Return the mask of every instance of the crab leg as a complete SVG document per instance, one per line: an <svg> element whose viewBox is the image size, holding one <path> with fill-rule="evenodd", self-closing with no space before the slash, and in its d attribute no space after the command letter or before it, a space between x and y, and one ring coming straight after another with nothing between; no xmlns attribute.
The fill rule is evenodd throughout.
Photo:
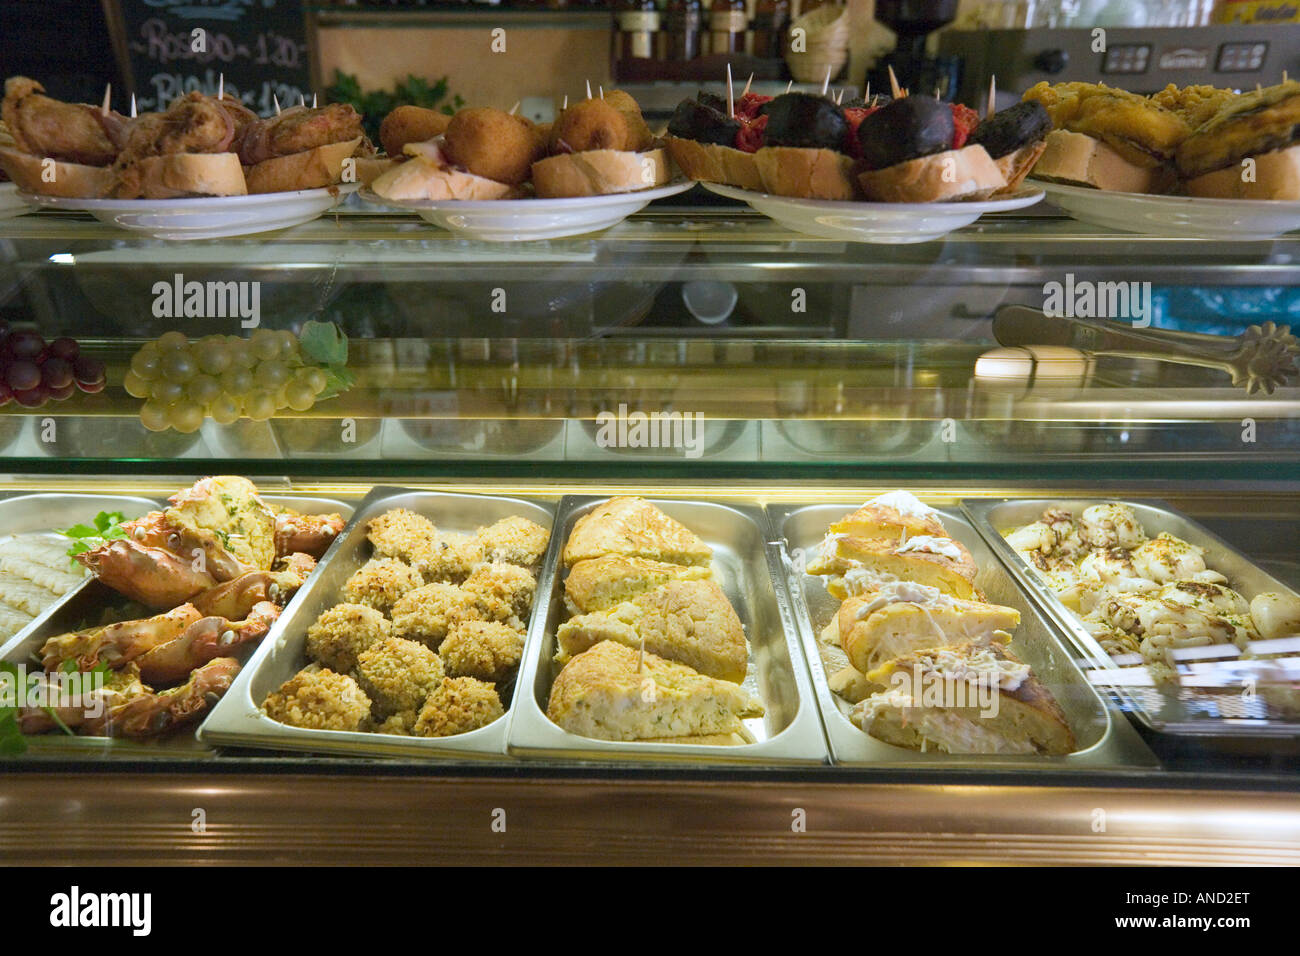
<svg viewBox="0 0 1300 956"><path fill-rule="evenodd" d="M192 604L184 604L166 613L142 620L121 622L86 632L75 632L53 637L46 641L41 650L42 665L47 672L57 670L66 660L74 660L78 670L85 671L102 662L115 669L120 668L154 648L174 641L203 617Z"/></svg>
<svg viewBox="0 0 1300 956"><path fill-rule="evenodd" d="M140 657L138 663L142 680L150 684L166 684L184 680L195 669L221 656L229 655L237 647L247 642L259 640L268 632L281 610L271 602L261 602L254 606L246 620L233 622L221 617L208 616L190 625L178 638L154 648Z"/></svg>
<svg viewBox="0 0 1300 956"><path fill-rule="evenodd" d="M92 729L83 724L87 732L97 732L140 739L161 736L181 726L194 722L222 697L240 671L239 662L231 658L217 658L196 669L184 684L163 692L142 694L108 710L106 726Z"/></svg>
<svg viewBox="0 0 1300 956"><path fill-rule="evenodd" d="M204 616L217 616L232 620L243 619L259 603L268 601L283 606L303 583L304 577L292 571L250 571L233 580L218 585L194 597L192 603Z"/></svg>
<svg viewBox="0 0 1300 956"><path fill-rule="evenodd" d="M308 515L292 512L286 512L276 515L275 540L277 556L282 557L297 552L304 552L318 559L326 551L343 529L345 522L340 514Z"/></svg>

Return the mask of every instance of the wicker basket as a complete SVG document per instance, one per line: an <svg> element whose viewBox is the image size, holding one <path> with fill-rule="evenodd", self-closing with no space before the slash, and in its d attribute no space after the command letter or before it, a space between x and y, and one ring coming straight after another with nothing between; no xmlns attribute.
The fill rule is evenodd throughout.
<svg viewBox="0 0 1300 956"><path fill-rule="evenodd" d="M849 53L849 21L847 8L828 4L800 16L793 21L787 37L785 59L795 80L801 83L819 83L825 81L829 67L831 80L835 79L848 61ZM804 31L803 51L795 52L792 47L799 29Z"/></svg>

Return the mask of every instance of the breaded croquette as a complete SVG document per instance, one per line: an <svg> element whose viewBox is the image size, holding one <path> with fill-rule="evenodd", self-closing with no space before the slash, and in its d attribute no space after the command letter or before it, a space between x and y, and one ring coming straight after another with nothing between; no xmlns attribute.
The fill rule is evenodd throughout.
<svg viewBox="0 0 1300 956"><path fill-rule="evenodd" d="M1022 98L1026 100L1037 100L1046 108L1056 128L1092 136L1103 141L1127 160L1142 168L1152 168L1173 158L1174 152L1191 131L1183 117L1149 98L1100 84L1076 82L1051 85L1044 81L1030 88Z"/></svg>
<svg viewBox="0 0 1300 956"><path fill-rule="evenodd" d="M359 731L370 721L371 701L352 677L312 665L300 671L267 697L262 707L269 718L285 724L302 728L351 731Z"/></svg>
<svg viewBox="0 0 1300 956"><path fill-rule="evenodd" d="M500 562L479 565L461 587L473 597L484 617L490 620L504 623L518 630L524 629L536 588L536 580L527 569L514 565Z"/></svg>
<svg viewBox="0 0 1300 956"><path fill-rule="evenodd" d="M475 537L482 547L482 560L489 562L504 562L528 568L538 563L545 551L549 538L549 532L538 524L520 516L510 516L480 530Z"/></svg>
<svg viewBox="0 0 1300 956"><path fill-rule="evenodd" d="M552 152L578 152L603 149L622 150L627 148L629 132L626 120L619 109L602 99L587 99L571 106L562 112L551 129L549 146Z"/></svg>
<svg viewBox="0 0 1300 956"><path fill-rule="evenodd" d="M432 550L437 547L438 531L432 520L406 509L399 508L387 511L369 522L367 533L376 557L390 557L414 566Z"/></svg>
<svg viewBox="0 0 1300 956"><path fill-rule="evenodd" d="M393 634L397 637L420 642L432 650L437 650L454 623L467 620L482 620L484 616L474 596L455 585L444 583L433 583L411 591L395 605L392 612Z"/></svg>
<svg viewBox="0 0 1300 956"><path fill-rule="evenodd" d="M438 686L445 675L439 657L423 644L396 637L389 637L368 649L359 656L357 667L357 682L370 698L375 717L382 720L401 711L419 709L432 690Z"/></svg>
<svg viewBox="0 0 1300 956"><path fill-rule="evenodd" d="M403 154L403 148L407 143L425 142L445 133L452 117L440 111L409 105L402 105L389 112L382 121L379 130L379 139L385 153L391 158L400 158Z"/></svg>
<svg viewBox="0 0 1300 956"><path fill-rule="evenodd" d="M392 715L383 721L375 725L373 732L399 736L411 736L418 715L416 710L403 710Z"/></svg>
<svg viewBox="0 0 1300 956"><path fill-rule="evenodd" d="M611 90L604 94L603 100L620 112L626 124L628 133L623 149L638 151L646 150L652 145L654 137L643 117L639 106L631 95L621 90Z"/></svg>
<svg viewBox="0 0 1300 956"><path fill-rule="evenodd" d="M524 640L520 633L505 624L493 621L468 621L455 624L441 645L440 654L446 673L454 677L472 677L491 682L503 681L517 668L521 659Z"/></svg>
<svg viewBox="0 0 1300 956"><path fill-rule="evenodd" d="M543 145L538 139L535 127L526 118L490 108L471 108L459 111L452 119L444 135L446 158L476 175L511 185L520 185L530 177L532 163L543 156Z"/></svg>
<svg viewBox="0 0 1300 956"><path fill-rule="evenodd" d="M500 699L492 684L470 677L444 678L439 687L429 695L413 728L416 736L443 737L465 733L486 726L505 714Z"/></svg>
<svg viewBox="0 0 1300 956"><path fill-rule="evenodd" d="M435 547L417 563L417 567L426 582L440 582L459 583L465 580L477 565L484 562L483 546L476 536L446 532L441 535Z"/></svg>
<svg viewBox="0 0 1300 956"><path fill-rule="evenodd" d="M358 655L374 644L390 636L391 625L381 612L367 605L343 603L324 611L309 628L306 639L306 653L310 659L339 673L348 674L356 667Z"/></svg>
<svg viewBox="0 0 1300 956"><path fill-rule="evenodd" d="M423 578L419 572L400 561L389 558L372 558L349 578L344 587L344 595L348 603L363 604L385 613L390 612L395 603L409 591L422 586Z"/></svg>

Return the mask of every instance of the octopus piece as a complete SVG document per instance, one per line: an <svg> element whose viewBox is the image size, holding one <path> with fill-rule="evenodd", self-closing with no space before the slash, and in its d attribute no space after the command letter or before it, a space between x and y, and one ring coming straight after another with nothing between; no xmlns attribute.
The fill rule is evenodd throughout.
<svg viewBox="0 0 1300 956"><path fill-rule="evenodd" d="M1204 550L1163 531L1158 537L1142 544L1132 551L1132 563L1139 576L1161 583L1184 580L1203 575L1207 570L1203 555ZM1220 575L1212 574L1220 582L1227 580Z"/></svg>

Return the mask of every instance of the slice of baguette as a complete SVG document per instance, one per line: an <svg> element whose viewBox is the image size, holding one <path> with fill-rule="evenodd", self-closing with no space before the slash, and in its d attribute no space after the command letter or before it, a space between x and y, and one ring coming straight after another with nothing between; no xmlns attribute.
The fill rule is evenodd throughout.
<svg viewBox="0 0 1300 956"><path fill-rule="evenodd" d="M1008 195L1017 191L1030 171L1046 149L1046 140L1032 143L994 161L1008 184L995 192L995 196Z"/></svg>
<svg viewBox="0 0 1300 956"><path fill-rule="evenodd" d="M696 181L719 183L755 191L762 191L763 185L754 154L728 147L669 136L667 142L672 158L687 177Z"/></svg>
<svg viewBox="0 0 1300 956"><path fill-rule="evenodd" d="M355 158L356 180L363 185L369 185L381 175L390 171L400 164L402 159L383 156L364 156Z"/></svg>
<svg viewBox="0 0 1300 956"><path fill-rule="evenodd" d="M522 193L515 187L435 162L423 155L415 155L374 179L370 184L371 190L380 197L395 200L493 200L519 197Z"/></svg>
<svg viewBox="0 0 1300 956"><path fill-rule="evenodd" d="M21 191L42 195L70 198L99 198L108 195L113 187L116 178L111 167L98 167L81 164L55 161L47 168L44 158L32 155L13 147L2 147L0 151L0 166Z"/></svg>
<svg viewBox="0 0 1300 956"><path fill-rule="evenodd" d="M950 150L901 163L879 170L864 171L858 177L858 183L867 199L876 201L922 203L985 199L1006 186L1006 178L982 145L970 145L958 150Z"/></svg>
<svg viewBox="0 0 1300 956"><path fill-rule="evenodd" d="M667 150L655 149L642 152L615 150L591 150L549 157L532 164L532 180L538 198L560 198L592 196L638 191L664 185L671 179L671 161Z"/></svg>
<svg viewBox="0 0 1300 956"><path fill-rule="evenodd" d="M247 190L251 194L293 191L326 187L341 182L344 159L351 157L361 142L361 137L352 139L274 158L246 167L244 172Z"/></svg>
<svg viewBox="0 0 1300 956"><path fill-rule="evenodd" d="M783 147L763 147L755 153L755 160L764 191L770 194L798 198L833 200L849 200L855 198L856 192L852 174L853 160L847 155L826 149Z"/></svg>
<svg viewBox="0 0 1300 956"><path fill-rule="evenodd" d="M248 192L243 170L237 154L228 152L209 154L185 153L148 157L132 163L121 171L117 192L118 198L164 199L189 197L246 195Z"/></svg>
<svg viewBox="0 0 1300 956"><path fill-rule="evenodd" d="M1300 144L1254 157L1255 167L1250 182L1244 179L1245 168L1239 164L1186 180L1187 192L1192 196L1206 198L1283 200L1300 200Z"/></svg>
<svg viewBox="0 0 1300 956"><path fill-rule="evenodd" d="M1055 129L1046 139L1046 148L1032 169L1034 177L1051 181L1112 191L1144 193L1152 191L1157 182L1157 169L1138 166L1130 162L1105 143L1088 135Z"/></svg>

